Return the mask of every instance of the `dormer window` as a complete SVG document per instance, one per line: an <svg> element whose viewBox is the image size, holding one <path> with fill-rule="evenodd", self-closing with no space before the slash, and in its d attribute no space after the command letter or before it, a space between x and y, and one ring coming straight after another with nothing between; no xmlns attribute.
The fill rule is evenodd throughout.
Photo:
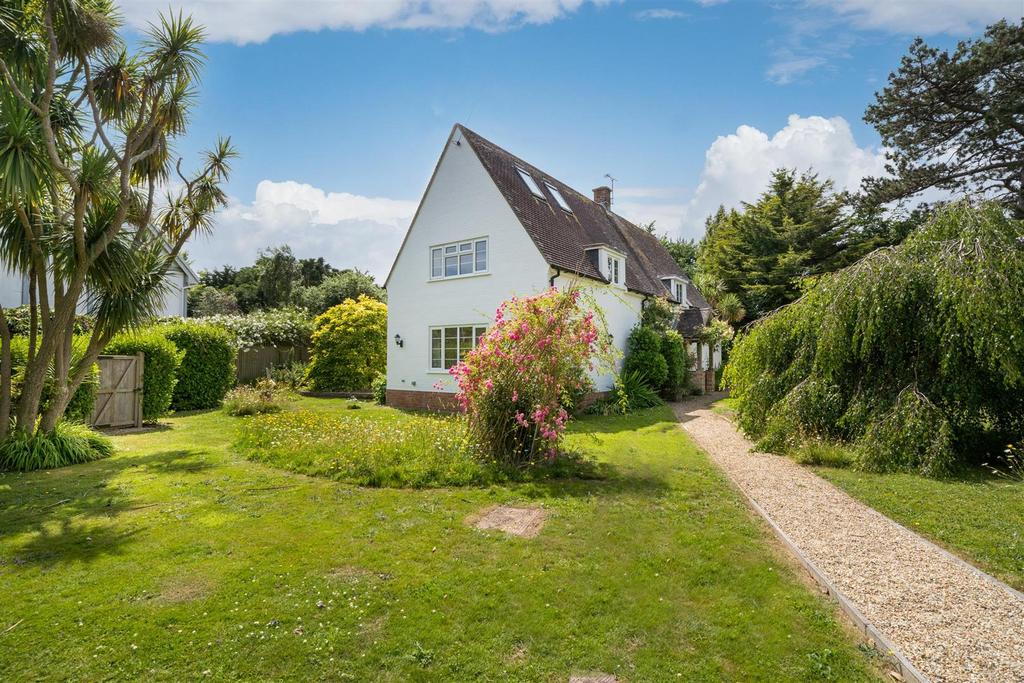
<svg viewBox="0 0 1024 683"><path fill-rule="evenodd" d="M608 254L607 259L607 268L606 275L613 284L620 284L620 260L614 256Z"/></svg>
<svg viewBox="0 0 1024 683"><path fill-rule="evenodd" d="M685 306L688 304L687 295L686 282L683 278L675 276L670 276L661 279L668 292L670 297L676 302Z"/></svg>
<svg viewBox="0 0 1024 683"><path fill-rule="evenodd" d="M533 195L541 199L547 200L539 186L533 177L529 172L518 166L515 167L521 179Z"/></svg>

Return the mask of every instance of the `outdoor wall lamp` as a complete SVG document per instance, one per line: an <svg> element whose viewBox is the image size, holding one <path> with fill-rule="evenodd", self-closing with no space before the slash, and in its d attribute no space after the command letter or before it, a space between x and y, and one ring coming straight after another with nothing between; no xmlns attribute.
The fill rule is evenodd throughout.
<svg viewBox="0 0 1024 683"><path fill-rule="evenodd" d="M404 342L400 335L401 334L396 334L395 337L395 342L398 347L402 347L404 346Z"/></svg>

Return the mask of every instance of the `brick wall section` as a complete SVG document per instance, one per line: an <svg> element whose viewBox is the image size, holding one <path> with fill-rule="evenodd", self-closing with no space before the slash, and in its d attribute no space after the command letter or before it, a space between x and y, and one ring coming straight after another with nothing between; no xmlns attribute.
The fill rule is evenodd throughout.
<svg viewBox="0 0 1024 683"><path fill-rule="evenodd" d="M699 389L706 393L712 392L716 390L715 381L715 371L710 369L706 370L693 371L691 375L691 384L695 389Z"/></svg>
<svg viewBox="0 0 1024 683"><path fill-rule="evenodd" d="M453 393L440 392L407 390L396 390L388 389L386 393L386 405L396 408L407 410L422 410L440 412L457 412L460 408ZM597 401L608 397L612 393L609 391L602 392L592 392L586 395L581 402L580 409L587 407Z"/></svg>
<svg viewBox="0 0 1024 683"><path fill-rule="evenodd" d="M396 390L388 389L386 393L386 402L388 406L409 410L424 410L440 412L454 412L460 409L454 394L442 392L407 390Z"/></svg>

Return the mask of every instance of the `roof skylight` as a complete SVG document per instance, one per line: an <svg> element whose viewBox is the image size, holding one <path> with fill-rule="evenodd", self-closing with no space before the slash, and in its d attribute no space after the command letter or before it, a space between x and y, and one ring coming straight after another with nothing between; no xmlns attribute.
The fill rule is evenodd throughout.
<svg viewBox="0 0 1024 683"><path fill-rule="evenodd" d="M530 173L518 166L515 167L519 175L530 191L536 196L542 199L546 199L539 186Z"/></svg>
<svg viewBox="0 0 1024 683"><path fill-rule="evenodd" d="M572 213L571 209L558 189L549 183L545 183L547 188L560 208L567 212Z"/></svg>

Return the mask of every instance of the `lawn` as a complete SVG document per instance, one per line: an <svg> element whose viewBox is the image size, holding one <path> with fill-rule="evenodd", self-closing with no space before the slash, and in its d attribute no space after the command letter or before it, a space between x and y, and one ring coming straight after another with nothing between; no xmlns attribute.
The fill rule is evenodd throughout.
<svg viewBox="0 0 1024 683"><path fill-rule="evenodd" d="M813 467L814 471L857 499L926 537L1019 590L1024 590L1024 481L1010 479L975 470L952 479L934 479L915 474L889 473L883 474L831 467ZM733 398L716 401L712 409L728 417L734 414ZM799 459L801 452L793 455Z"/></svg>
<svg viewBox="0 0 1024 683"><path fill-rule="evenodd" d="M569 441L604 464L606 478L439 489L366 488L288 472L242 458L232 447L240 420L214 411L169 419L165 430L116 437L119 452L107 460L46 472L0 476L0 680L148 680L223 679L397 681L567 681L571 672L609 671L626 681L706 680L872 680L877 666L838 621L832 604L807 586L721 476L678 430L667 407L628 417L587 419L576 424ZM525 539L472 529L463 520L486 506L500 501L547 506L550 518L538 537ZM304 399L296 406L338 416L345 414L345 402ZM365 407L359 420L417 419L390 409Z"/></svg>

